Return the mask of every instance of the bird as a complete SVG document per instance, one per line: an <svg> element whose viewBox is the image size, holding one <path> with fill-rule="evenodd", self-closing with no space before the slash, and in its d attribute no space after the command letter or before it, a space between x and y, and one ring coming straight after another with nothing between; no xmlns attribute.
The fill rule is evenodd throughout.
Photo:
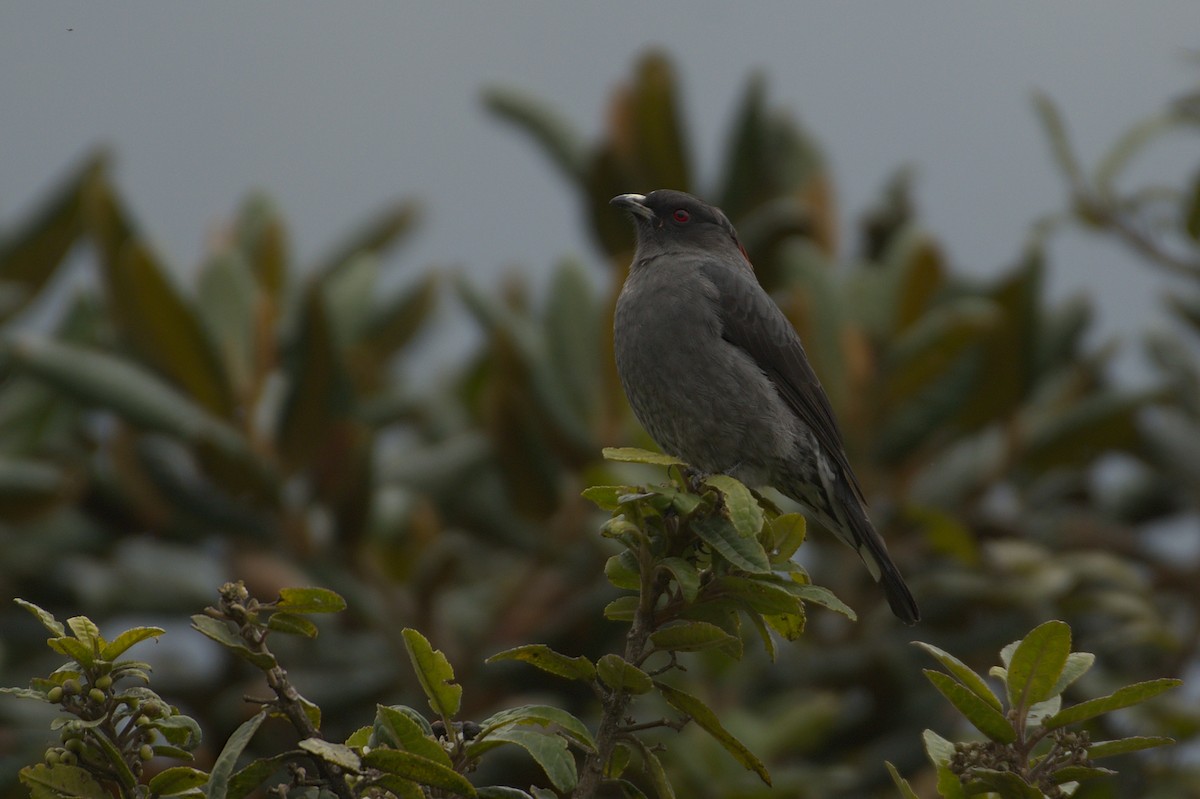
<svg viewBox="0 0 1200 799"><path fill-rule="evenodd" d="M732 224L722 211L685 192L661 188L648 194L621 194L609 201L632 216L637 239L634 255L614 312L614 354L620 381L636 418L662 450L705 474L726 474L752 487L771 486L800 504L803 511L855 550L876 582L881 582L891 610L903 623L912 624L920 619L917 603L868 516L866 498L849 462L831 404L807 358L798 333L761 285Z"/></svg>

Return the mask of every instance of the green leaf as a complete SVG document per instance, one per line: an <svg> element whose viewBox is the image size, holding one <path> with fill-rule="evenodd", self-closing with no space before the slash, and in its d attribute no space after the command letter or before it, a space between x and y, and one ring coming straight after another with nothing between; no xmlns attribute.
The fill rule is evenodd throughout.
<svg viewBox="0 0 1200 799"><path fill-rule="evenodd" d="M698 595L700 584L700 575L696 566L686 559L672 556L661 560L657 563L656 568L668 572L674 579L685 602L690 603L694 602Z"/></svg>
<svg viewBox="0 0 1200 799"><path fill-rule="evenodd" d="M1065 125L1056 107L1048 96L1040 92L1036 92L1033 97L1036 111L1050 144L1055 162L1073 187L1083 186L1083 173L1070 144Z"/></svg>
<svg viewBox="0 0 1200 799"><path fill-rule="evenodd" d="M590 751L595 751L596 745L589 730L578 718L566 711L556 707L547 705L524 705L498 712L480 723L482 728L479 738L485 738L495 730L517 725L535 724L543 727L556 726L560 732Z"/></svg>
<svg viewBox="0 0 1200 799"><path fill-rule="evenodd" d="M315 458L335 421L345 415L348 409L351 389L345 373L341 354L338 350L323 293L317 285L311 285L302 304L293 355L287 366L287 389L276 433L280 454L286 464L293 469L298 469Z"/></svg>
<svg viewBox="0 0 1200 799"><path fill-rule="evenodd" d="M191 617L192 625L194 629L225 647L262 670L273 668L278 665L274 656L270 653L251 650L246 644L226 623L204 615L196 614Z"/></svg>
<svg viewBox="0 0 1200 799"><path fill-rule="evenodd" d="M675 799L676 795L670 780L661 762L653 750L638 738L637 740L645 770L659 799Z"/></svg>
<svg viewBox="0 0 1200 799"><path fill-rule="evenodd" d="M374 725L370 741L373 747L383 744L419 755L447 767L452 766L449 755L433 737L427 723L415 710L403 706L395 707L378 705Z"/></svg>
<svg viewBox="0 0 1200 799"><path fill-rule="evenodd" d="M419 681L433 711L449 724L458 712L461 703L462 687L454 683L454 671L441 651L434 650L427 640L417 631L411 628L405 628L402 633L409 656Z"/></svg>
<svg viewBox="0 0 1200 799"><path fill-rule="evenodd" d="M327 762L345 770L355 772L361 768L361 760L354 750L343 744L332 742L319 738L305 738L298 743L299 748Z"/></svg>
<svg viewBox="0 0 1200 799"><path fill-rule="evenodd" d="M1093 760L1176 743L1173 738L1158 736L1134 736L1125 738L1091 743L1088 747L1088 758Z"/></svg>
<svg viewBox="0 0 1200 799"><path fill-rule="evenodd" d="M635 694L643 694L649 692L653 686L651 678L642 670L615 654L611 653L602 656L596 664L597 673L600 679L614 691Z"/></svg>
<svg viewBox="0 0 1200 799"><path fill-rule="evenodd" d="M808 603L816 604L843 615L852 621L857 621L857 613L837 597L828 588L807 583L788 586L788 590Z"/></svg>
<svg viewBox="0 0 1200 799"><path fill-rule="evenodd" d="M21 698L45 702L49 701L46 695L46 690L11 687L0 687L0 694L15 696Z"/></svg>
<svg viewBox="0 0 1200 799"><path fill-rule="evenodd" d="M475 788L463 776L452 769L440 763L410 752L385 749L375 749L363 755L362 760L363 765L422 784L447 791L454 795L472 797L476 795Z"/></svg>
<svg viewBox="0 0 1200 799"><path fill-rule="evenodd" d="M206 799L225 799L237 762L259 727L268 715L265 709L240 725L230 736L213 764L205 790Z"/></svg>
<svg viewBox="0 0 1200 799"><path fill-rule="evenodd" d="M415 227L419 214L418 204L413 201L397 201L385 207L349 234L322 259L313 272L316 284L323 283L349 265L355 256L365 253L373 254L381 257L406 237Z"/></svg>
<svg viewBox="0 0 1200 799"><path fill-rule="evenodd" d="M202 741L202 732L198 723L192 717L174 712L172 715L157 719L152 722L152 726L159 731L166 740L173 745L190 752L196 749Z"/></svg>
<svg viewBox="0 0 1200 799"><path fill-rule="evenodd" d="M624 596L614 600L604 607L603 613L604 617L612 621L632 621L636 615L641 599L637 596Z"/></svg>
<svg viewBox="0 0 1200 799"><path fill-rule="evenodd" d="M931 644L915 641L913 645L917 646L933 657L967 688L978 697L983 700L997 711L1003 712L1003 708L999 699L982 678L953 655Z"/></svg>
<svg viewBox="0 0 1200 799"><path fill-rule="evenodd" d="M23 221L16 231L6 231L0 242L0 286L4 287L4 297L0 304L0 322L5 321L27 307L53 278L83 233L86 202L94 187L104 182L109 156L104 151L95 151L89 155L53 193L51 197L37 208L31 217Z"/></svg>
<svg viewBox="0 0 1200 799"><path fill-rule="evenodd" d="M592 486L581 492L581 496L596 505L601 509L607 511L615 511L621 507L621 497L631 493L636 489L630 486Z"/></svg>
<svg viewBox="0 0 1200 799"><path fill-rule="evenodd" d="M897 790L901 793L902 799L920 799L909 783L901 775L896 767L889 761L885 761L885 765L890 775Z"/></svg>
<svg viewBox="0 0 1200 799"><path fill-rule="evenodd" d="M1184 214L1184 230L1193 242L1200 243L1200 173L1194 177L1189 195L1186 200L1186 206Z"/></svg>
<svg viewBox="0 0 1200 799"><path fill-rule="evenodd" d="M84 769L78 766L37 764L31 767L24 767L19 773L20 781L30 789L30 799L111 799L111 794Z"/></svg>
<svg viewBox="0 0 1200 799"><path fill-rule="evenodd" d="M285 768L288 763L294 762L295 758L294 753L290 751L267 758L260 758L252 761L234 773L229 779L225 799L243 799L254 791L268 779Z"/></svg>
<svg viewBox="0 0 1200 799"><path fill-rule="evenodd" d="M636 555L631 550L625 550L610 557L605 564L604 572L606 577L613 586L620 589L636 591L640 588L641 580L638 570L638 563Z"/></svg>
<svg viewBox="0 0 1200 799"><path fill-rule="evenodd" d="M104 646L100 653L100 660L114 661L130 648L141 641L160 636L166 632L163 628L153 627L135 627L120 633L115 639Z"/></svg>
<svg viewBox="0 0 1200 799"><path fill-rule="evenodd" d="M542 644L532 644L515 647L493 655L484 662L491 663L509 660L525 662L547 672L570 680L587 681L593 679L596 675L595 667L588 658L581 656L571 657L561 654Z"/></svg>
<svg viewBox="0 0 1200 799"><path fill-rule="evenodd" d="M937 788L940 796L944 799L966 799L967 795L959 778L949 767L950 761L954 754L954 744L930 730L926 729L922 736L925 750L930 761L934 766L937 777Z"/></svg>
<svg viewBox="0 0 1200 799"><path fill-rule="evenodd" d="M800 599L795 592L802 586L784 586L779 584L772 575L771 578L754 578L734 576L726 576L715 579L707 585L704 593L705 597L726 597L735 599L756 612L766 614L798 614L803 612Z"/></svg>
<svg viewBox="0 0 1200 799"><path fill-rule="evenodd" d="M24 336L13 345L11 352L18 367L72 398L116 413L135 425L150 431L164 433L194 444L210 443L227 453L249 457L246 443L239 433L143 368L113 355L34 336Z"/></svg>
<svg viewBox="0 0 1200 799"><path fill-rule="evenodd" d="M185 300L167 278L163 267L142 242L132 239L125 242L113 256L104 259L113 316L128 343L156 372L166 377L203 408L224 419L232 419L235 405L229 381L213 346L190 303Z"/></svg>
<svg viewBox="0 0 1200 799"><path fill-rule="evenodd" d="M1069 654L1061 674L1050 692L1050 696L1060 696L1065 690L1090 669L1095 660L1095 654L1084 652L1074 652Z"/></svg>
<svg viewBox="0 0 1200 799"><path fill-rule="evenodd" d="M178 766L165 769L157 774L149 781L148 787L152 795L167 796L180 794L205 785L209 779L208 773L190 767Z"/></svg>
<svg viewBox="0 0 1200 799"><path fill-rule="evenodd" d="M506 786L495 785L482 787L477 789L477 796L481 799L532 799L532 795L525 791L519 789ZM551 799L558 799L558 795L548 791ZM418 797L418 799L423 799L423 797Z"/></svg>
<svg viewBox="0 0 1200 799"><path fill-rule="evenodd" d="M388 359L411 340L434 310L441 276L434 272L423 277L413 286L391 297L379 304L371 311L363 332L362 344L371 354L375 365L380 369Z"/></svg>
<svg viewBox="0 0 1200 799"><path fill-rule="evenodd" d="M282 588L279 593L279 599L275 606L277 611L286 611L290 613L334 613L344 611L347 605L345 599L335 592L325 588Z"/></svg>
<svg viewBox="0 0 1200 799"><path fill-rule="evenodd" d="M744 537L756 537L763 527L763 512L757 501L746 486L734 478L724 475L711 475L704 480L707 485L717 488L723 496L725 508L738 533Z"/></svg>
<svg viewBox="0 0 1200 799"><path fill-rule="evenodd" d="M717 715L706 704L696 697L660 682L654 680L654 685L669 704L689 717L708 733L745 768L755 772L765 784L771 785L770 776L763 762L747 748L722 725Z"/></svg>
<svg viewBox="0 0 1200 799"><path fill-rule="evenodd" d="M535 100L521 92L503 88L491 88L484 91L483 100L488 111L526 133L540 145L542 151L570 182L580 185L585 180L588 152L585 142L555 111L553 107Z"/></svg>
<svg viewBox="0 0 1200 799"><path fill-rule="evenodd" d="M1098 767L1082 766L1065 766L1053 771L1050 776L1053 783L1059 785L1069 782L1082 782L1088 780L1115 776L1117 772L1112 770Z"/></svg>
<svg viewBox="0 0 1200 799"><path fill-rule="evenodd" d="M1005 716L990 703L985 700L947 674L929 669L922 671L939 692L965 716L967 720L989 738L1003 744L1011 743L1016 740L1016 732Z"/></svg>
<svg viewBox="0 0 1200 799"><path fill-rule="evenodd" d="M633 447L604 447L601 454L605 459L620 462L628 462L664 466L671 466L684 463L679 459L673 456Z"/></svg>
<svg viewBox="0 0 1200 799"><path fill-rule="evenodd" d="M771 532L769 557L773 565L789 562L805 539L807 522L804 516L798 513L788 513L769 520L767 525Z"/></svg>
<svg viewBox="0 0 1200 799"><path fill-rule="evenodd" d="M771 572L771 564L761 543L754 536L746 537L742 536L732 522L720 516L707 516L692 520L688 526L690 531L710 546L732 565L753 574L764 574Z"/></svg>
<svg viewBox="0 0 1200 799"><path fill-rule="evenodd" d="M246 199L239 210L235 230L237 245L247 259L252 274L258 284L276 307L273 311L277 311L287 280L288 256L288 242L285 227L274 204L269 197L261 193L254 193Z"/></svg>
<svg viewBox="0 0 1200 799"><path fill-rule="evenodd" d="M1144 702L1170 689L1182 684L1182 680L1171 678L1162 678L1154 680L1142 682L1124 687L1106 696L1089 700L1067 708L1043 721L1043 727L1051 729L1087 720L1112 711Z"/></svg>
<svg viewBox="0 0 1200 799"><path fill-rule="evenodd" d="M28 611L38 619L47 630L56 636L60 637L65 635L65 626L58 622L52 614L33 603L19 598L14 598L14 603Z"/></svg>
<svg viewBox="0 0 1200 799"><path fill-rule="evenodd" d="M101 636L98 626L86 616L77 616L67 619L67 625L79 641L89 648L93 654L98 654L105 641Z"/></svg>
<svg viewBox="0 0 1200 799"><path fill-rule="evenodd" d="M69 637L49 638L46 643L52 650L70 658L84 668L89 668L95 664L95 654L91 647L75 638Z"/></svg>
<svg viewBox="0 0 1200 799"><path fill-rule="evenodd" d="M1015 773L983 768L976 768L971 771L972 785L967 788L968 793L973 795L981 792L973 786L981 786L989 790L1000 794L1005 799L1044 799L1044 794L1037 788L1029 784Z"/></svg>
<svg viewBox="0 0 1200 799"><path fill-rule="evenodd" d="M557 790L567 794L575 788L577 781L576 761L567 748L567 742L563 737L508 727L493 731L484 739L468 747L469 754L479 750L485 750L499 743L509 743L525 749L535 760Z"/></svg>
<svg viewBox="0 0 1200 799"><path fill-rule="evenodd" d="M717 625L702 621L684 621L661 628L650 635L651 643L661 650L686 652L703 650L728 645L735 638Z"/></svg>
<svg viewBox="0 0 1200 799"><path fill-rule="evenodd" d="M291 613L277 612L270 615L267 626L270 630L287 634L295 634L314 639L318 634L318 628L312 621L303 616Z"/></svg>

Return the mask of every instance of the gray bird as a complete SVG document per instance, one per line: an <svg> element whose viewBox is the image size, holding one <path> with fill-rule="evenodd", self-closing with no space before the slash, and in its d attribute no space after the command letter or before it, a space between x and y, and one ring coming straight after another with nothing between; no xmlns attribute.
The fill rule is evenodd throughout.
<svg viewBox="0 0 1200 799"><path fill-rule="evenodd" d="M629 211L635 223L637 244L632 266L616 305L614 324L615 359L620 379L636 417L662 449L704 472L727 474L751 486L773 486L802 505L808 514L857 551L875 580L881 581L893 613L909 625L920 619L916 602L867 516L862 491L849 464L830 403L808 361L797 333L760 284L728 218L719 210L682 191L658 190L647 195L621 194L610 202Z"/></svg>

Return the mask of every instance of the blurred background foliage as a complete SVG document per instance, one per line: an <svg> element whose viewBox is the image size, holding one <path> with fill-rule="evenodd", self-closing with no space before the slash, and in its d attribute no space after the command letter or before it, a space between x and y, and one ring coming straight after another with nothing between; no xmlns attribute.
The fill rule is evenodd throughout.
<svg viewBox="0 0 1200 799"><path fill-rule="evenodd" d="M1160 134L1200 124L1198 97L1183 98L1132 130L1093 171L1080 164L1049 100L1037 104L1070 194L1067 210L1043 219L989 282L959 274L917 216L909 174L900 170L855 225L846 225L821 148L792 116L772 106L762 77L751 77L732 116L722 164L695 164L677 78L664 54L648 53L614 94L602 136L592 141L535 99L505 87L485 92L486 107L539 146L577 197L604 277L565 259L542 292L516 274L494 291L459 274L417 269L394 293L382 272L418 222L415 202L382 209L312 265L293 262L286 224L267 197L251 196L220 232L189 286L176 285L122 196L104 152L87 157L26 220L9 221L0 238L0 596L25 598L62 615L151 620L170 633L141 655L156 665L156 688L200 720L214 747L249 713L250 674L188 633L186 623L225 579L242 579L261 597L287 585L321 584L347 596L351 611L293 650L290 672L300 689L321 705L333 736L368 722L375 702L421 704L398 639L401 627L418 627L450 657L478 706L464 709L468 718L534 698L594 718L593 697L514 668L481 666L484 657L517 643L538 642L591 657L612 649L618 630L599 611L613 595L601 572L610 547L596 533L602 519L578 494L588 484L655 477L600 460L601 446L650 443L629 414L611 362L611 311L632 252L632 230L607 199L620 192L679 187L722 206L734 222L763 282L795 324L837 411L875 519L917 595L925 618L916 630L899 626L852 553L818 532L801 551L813 575L860 612L859 623L817 613L801 643L783 648L779 662L698 657L688 672L731 729L768 762L777 787L769 791L692 729L663 755L681 796L893 796L883 760L895 762L922 793L932 794L919 732L928 726L953 739L953 715L920 675L919 637L982 669L999 648L1050 617L1070 622L1077 648L1098 655L1081 693L1093 696L1135 680L1178 675L1200 684L1200 604L1197 517L1200 487L1200 163L1180 164L1183 187L1120 189L1120 171ZM1109 234L1179 280L1166 305L1177 323L1140 341L1157 372L1148 385L1126 386L1111 376L1112 345L1098 343L1087 297L1053 305L1046 297L1047 241L1065 223ZM1079 797L1199 797L1196 686L1183 688L1193 702L1157 703L1092 732L1094 741L1136 732L1178 736L1185 744L1119 764L1117 783L1080 790ZM459 302L484 334L465 362L436 378L402 378L414 348L438 303ZM20 796L14 773L44 749L44 728L14 701L0 703L0 796ZM0 606L0 684L23 685L41 666L40 631L16 605ZM90 288L55 298L56 277L80 259L96 277Z"/></svg>

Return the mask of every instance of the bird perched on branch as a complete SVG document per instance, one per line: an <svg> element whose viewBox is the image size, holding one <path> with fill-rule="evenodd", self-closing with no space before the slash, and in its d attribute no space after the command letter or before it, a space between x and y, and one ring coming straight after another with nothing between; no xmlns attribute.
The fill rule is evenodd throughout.
<svg viewBox="0 0 1200 799"><path fill-rule="evenodd" d="M662 449L704 472L727 474L751 486L770 485L800 503L808 513L857 552L876 581L881 582L893 613L909 625L920 619L916 602L867 516L863 493L849 464L830 403L808 361L797 333L762 287L729 219L719 210L682 191L658 190L647 195L621 194L610 202L630 212L635 224L637 243L634 259L616 306L614 325L615 357L620 379L637 418Z"/></svg>

